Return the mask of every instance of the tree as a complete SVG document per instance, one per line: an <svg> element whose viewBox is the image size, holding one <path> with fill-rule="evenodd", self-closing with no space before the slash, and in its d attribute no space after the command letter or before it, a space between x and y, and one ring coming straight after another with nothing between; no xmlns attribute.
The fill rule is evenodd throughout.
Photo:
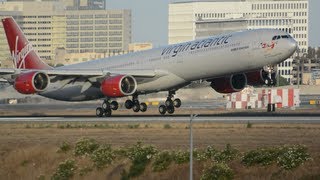
<svg viewBox="0 0 320 180"><path fill-rule="evenodd" d="M311 58L309 59L314 58L315 58L316 52L315 48L309 47L308 48L307 58Z"/></svg>
<svg viewBox="0 0 320 180"><path fill-rule="evenodd" d="M317 58L320 58L320 47L318 47L316 52Z"/></svg>
<svg viewBox="0 0 320 180"><path fill-rule="evenodd" d="M279 88L279 86L287 86L291 84L285 79L287 78L285 78L280 75L279 74L278 80L278 84L277 82Z"/></svg>

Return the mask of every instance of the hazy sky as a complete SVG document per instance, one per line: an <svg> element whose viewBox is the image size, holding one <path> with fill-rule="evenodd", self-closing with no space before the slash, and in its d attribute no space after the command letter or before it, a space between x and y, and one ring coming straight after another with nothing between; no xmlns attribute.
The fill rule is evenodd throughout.
<svg viewBox="0 0 320 180"><path fill-rule="evenodd" d="M121 9L132 9L132 14L133 42L152 42L155 47L167 44L168 40L168 4L171 0L106 0L108 9L112 9L116 8ZM309 0L309 46L320 46L320 20L319 22L320 13L319 9L320 5L320 0Z"/></svg>

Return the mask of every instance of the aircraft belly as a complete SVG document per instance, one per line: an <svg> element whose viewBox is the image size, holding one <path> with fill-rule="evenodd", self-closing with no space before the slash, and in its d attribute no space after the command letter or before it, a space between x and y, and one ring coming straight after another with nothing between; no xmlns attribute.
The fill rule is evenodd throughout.
<svg viewBox="0 0 320 180"><path fill-rule="evenodd" d="M170 74L156 79L155 80L144 83L138 84L137 88L137 92L143 93L150 92L155 92L169 90L173 89L180 86L184 84L188 84L188 81L185 80L173 74Z"/></svg>
<svg viewBox="0 0 320 180"><path fill-rule="evenodd" d="M101 93L100 89L95 87L91 87L86 90L82 92L81 92L83 84L84 83L80 83L68 84L63 87L57 88L57 87L56 83L52 83L46 92L45 90L45 92L38 94L45 97L63 101L82 101L98 99L103 98L103 94Z"/></svg>

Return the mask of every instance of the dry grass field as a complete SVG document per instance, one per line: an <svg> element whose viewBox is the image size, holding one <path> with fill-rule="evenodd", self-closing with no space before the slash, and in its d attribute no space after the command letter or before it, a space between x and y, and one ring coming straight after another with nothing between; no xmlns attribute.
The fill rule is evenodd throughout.
<svg viewBox="0 0 320 180"><path fill-rule="evenodd" d="M49 179L56 170L60 163L70 158L75 159L77 167L73 179L121 179L121 172L125 169L129 169L131 162L127 159L122 159L113 163L108 168L98 169L94 168L90 169L92 163L89 158L83 157L75 157L72 151L65 153L58 153L59 146L64 142L69 142L73 147L79 139L85 137L94 139L102 144L110 144L113 148L128 147L140 141L148 145L154 145L157 149L180 150L188 150L189 146L189 134L188 123L113 123L91 122L89 123L5 123L0 124L0 179ZM234 173L234 179L320 179L320 124L252 124L252 128L248 128L246 124L202 123L194 123L193 127L194 141L194 147L200 149L211 145L218 149L223 149L228 143L242 153L254 149L264 147L273 147L285 145L305 145L310 153L312 159L301 166L291 171L280 171L276 165L247 167L243 165L237 160L231 161L229 164ZM181 165L171 164L168 170L161 172L152 172L152 168L148 166L142 175L136 179L188 179L189 175L189 164L183 164ZM195 161L194 166L194 175L195 179L200 179L205 164ZM86 168L91 171L84 176L80 176L80 172L85 171Z"/></svg>

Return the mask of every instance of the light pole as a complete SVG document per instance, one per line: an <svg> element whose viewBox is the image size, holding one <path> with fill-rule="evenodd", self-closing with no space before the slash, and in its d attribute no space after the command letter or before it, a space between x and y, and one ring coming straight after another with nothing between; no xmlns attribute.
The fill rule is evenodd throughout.
<svg viewBox="0 0 320 180"><path fill-rule="evenodd" d="M198 114L191 114L190 117L190 122L189 126L190 130L190 176L189 180L193 180L193 142L192 127L192 120L198 116Z"/></svg>

